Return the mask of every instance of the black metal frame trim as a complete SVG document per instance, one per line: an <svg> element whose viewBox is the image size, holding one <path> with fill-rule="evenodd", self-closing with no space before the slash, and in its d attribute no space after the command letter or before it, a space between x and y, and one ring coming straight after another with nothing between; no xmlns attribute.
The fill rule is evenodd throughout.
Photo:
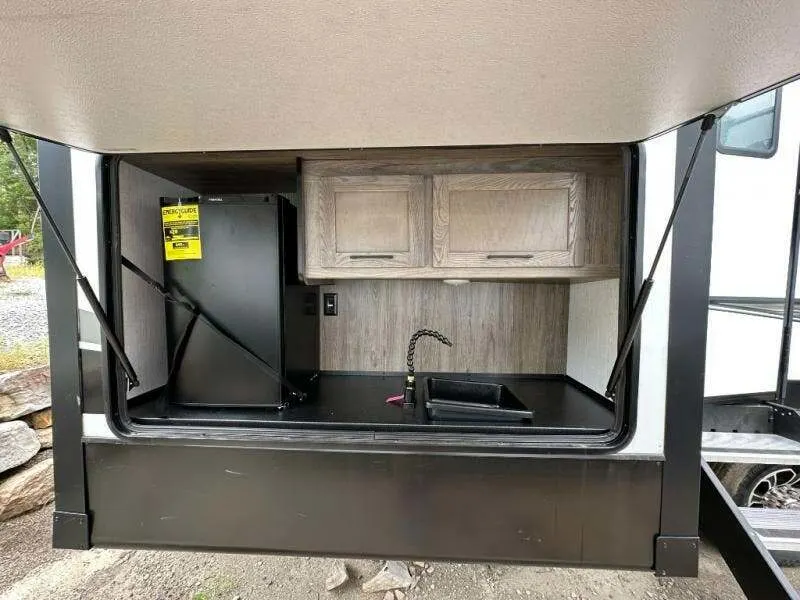
<svg viewBox="0 0 800 600"><path fill-rule="evenodd" d="M703 432L754 433L774 433L774 409L771 403L774 394L769 392L710 397L704 398L703 419Z"/></svg>
<svg viewBox="0 0 800 600"><path fill-rule="evenodd" d="M707 329L716 149L713 144L704 144L698 156L695 172L687 187L685 204L674 225L672 245L664 446L665 459L662 482L661 518L660 535L666 538L694 539L698 533L698 521L705 353ZM663 564L656 561L655 571L670 575L697 575L698 549L690 544L678 545L687 556L667 558L663 552L655 557L667 561ZM680 182L697 140L701 123L697 121L683 127L677 132L676 155L676 186ZM680 566L680 572L669 572L676 565Z"/></svg>
<svg viewBox="0 0 800 600"><path fill-rule="evenodd" d="M800 162L798 162L796 179L789 253L786 282L786 290L784 299L783 322L776 390L776 401L781 404L785 404L787 396L789 362L790 358L794 313L796 301L795 292L798 273L798 256L800 252Z"/></svg>
<svg viewBox="0 0 800 600"><path fill-rule="evenodd" d="M666 536L660 535L656 537L655 554L656 575L664 576L697 577L698 571L699 536Z"/></svg>
<svg viewBox="0 0 800 600"><path fill-rule="evenodd" d="M629 321L633 313L637 295L644 275L644 216L646 169L646 157L644 144L632 144L623 148L623 161L625 188L622 205L621 230L628 232L627 238L620 248L620 265L628 265L629 269L623 269L620 274L619 343L621 344ZM615 412L615 428L623 440L618 449L624 447L633 438L637 424L640 356L641 350L641 331L635 337L628 356L627 365L619 384L624 391L614 402L622 407Z"/></svg>
<svg viewBox="0 0 800 600"><path fill-rule="evenodd" d="M449 452L453 451L503 453L579 455L606 454L617 452L629 443L635 429L638 377L639 340L638 335L622 382L624 393L620 394L614 429L607 433L552 436L487 433L474 432L457 434L412 432L385 435L369 430L358 432L319 430L298 427L293 431L263 427L251 429L197 426L137 424L128 413L126 403L118 401L126 396L123 373L108 352L104 353L105 379L108 383L106 417L112 430L123 442L146 443L160 439L175 443L240 443L244 440L255 446L297 448L299 443L336 445L337 449L352 449L391 452ZM643 221L638 205L643 189L643 162L639 161L641 149L637 145L623 148L626 183L622 212L627 244L621 244L621 264L630 266L620 276L620 321L625 324L631 313L636 291L635 282L641 279L641 236ZM105 239L110 241L100 259L101 269L105 275L104 287L108 314L123 342L122 315L119 308L122 304L118 169L123 156L104 156L103 181L103 222L106 229Z"/></svg>
<svg viewBox="0 0 800 600"><path fill-rule="evenodd" d="M44 254L47 266L45 278L48 318L52 408L54 423L53 443L54 447L55 511L53 522L53 540L56 548L87 549L89 533L84 452L82 441L82 406L75 400L81 398L82 385L78 344L78 318L77 289L75 277L49 226L44 226L43 231ZM60 145L46 142L38 142L40 188L42 195L50 199L52 216L59 227L68 246L74 249L74 231L70 149Z"/></svg>
<svg viewBox="0 0 800 600"><path fill-rule="evenodd" d="M772 410L773 432L778 435L800 442L800 411L792 407L777 403L769 402L768 405Z"/></svg>
<svg viewBox="0 0 800 600"><path fill-rule="evenodd" d="M701 464L700 524L704 537L708 537L717 547L745 595L749 598L764 600L796 600L800 597L757 535L753 531L709 465L703 460Z"/></svg>
<svg viewBox="0 0 800 600"><path fill-rule="evenodd" d="M53 547L65 549L87 550L91 548L90 535L90 522L89 515L85 513L75 513L59 510L55 510L53 516Z"/></svg>

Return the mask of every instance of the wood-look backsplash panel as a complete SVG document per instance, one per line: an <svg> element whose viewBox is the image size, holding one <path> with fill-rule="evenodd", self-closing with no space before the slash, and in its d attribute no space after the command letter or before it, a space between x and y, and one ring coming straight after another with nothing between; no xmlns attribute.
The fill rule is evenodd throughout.
<svg viewBox="0 0 800 600"><path fill-rule="evenodd" d="M584 235L586 239L584 246L584 265L618 265L620 256L621 214L623 195L623 180L622 176L596 175L587 175L586 182L586 190Z"/></svg>
<svg viewBox="0 0 800 600"><path fill-rule="evenodd" d="M339 316L321 316L321 369L335 371L401 371L405 370L408 339L418 328L438 329L454 342L450 349L432 339L421 339L417 346L415 365L419 371L525 373L564 373L566 367L569 284L475 282L456 287L437 281L403 280L353 280L322 287L322 291L338 293Z"/></svg>

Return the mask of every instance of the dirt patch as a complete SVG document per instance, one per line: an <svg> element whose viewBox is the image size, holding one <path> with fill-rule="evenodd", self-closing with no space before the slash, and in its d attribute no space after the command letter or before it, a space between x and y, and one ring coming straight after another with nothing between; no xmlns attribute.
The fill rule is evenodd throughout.
<svg viewBox="0 0 800 600"><path fill-rule="evenodd" d="M340 590L325 592L325 579L332 563L332 559L301 557L94 549L87 552L50 549L52 510L51 506L0 525L0 600L38 600L42 598L57 598L61 600L128 598L205 600L258 600L381 599L383 594L368 594L361 591L361 583L376 573L382 563L372 560L346 560L351 580ZM476 564L432 563L433 571L422 575L418 587L408 593L408 600L455 600L476 599L499 600L596 600L630 599L657 600L745 600L724 562L714 549L704 544L701 549L700 577L696 579L657 578L646 572ZM795 585L800 584L800 569L786 569L787 575Z"/></svg>
<svg viewBox="0 0 800 600"><path fill-rule="evenodd" d="M43 509L25 514L7 521L0 524L0 590L4 590L14 583L42 565L59 559L70 554L71 551L55 550L50 547L50 541L52 533L52 506L48 506Z"/></svg>

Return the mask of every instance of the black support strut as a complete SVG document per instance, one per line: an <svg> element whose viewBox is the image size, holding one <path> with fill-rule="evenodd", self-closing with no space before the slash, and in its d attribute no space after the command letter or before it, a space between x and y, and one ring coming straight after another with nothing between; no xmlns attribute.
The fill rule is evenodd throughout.
<svg viewBox="0 0 800 600"><path fill-rule="evenodd" d="M121 260L123 266L153 289L167 301L182 307L191 314L190 320L181 335L175 350L164 393L162 397L161 413L165 413L166 409L163 399L171 392L180 369L188 342L198 319L219 335L233 344L235 348L256 364L267 375L287 389L293 398L302 401L306 398L307 394L296 386L266 361L247 347L210 315L203 312L194 300L188 297L184 291L176 288L181 297L177 296L164 286L150 276L128 258L122 255Z"/></svg>
<svg viewBox="0 0 800 600"><path fill-rule="evenodd" d="M139 386L139 381L134 369L120 341L110 324L106 314L91 286L87 279L82 273L58 226L44 201L40 192L14 146L10 133L6 128L0 127L0 140L5 143L33 194L44 218L48 223L59 246L76 277L76 281L90 305L92 311L98 321L101 331L121 365L127 377L129 390Z"/></svg>
<svg viewBox="0 0 800 600"><path fill-rule="evenodd" d="M713 127L716 121L716 115L708 114L703 117L698 138L676 195L673 207L653 260L647 277L643 282L639 293L627 328L610 375L605 393L606 397L613 398L635 338L640 326L644 309L654 283L654 276L681 205L698 156L704 140L707 134Z"/></svg>

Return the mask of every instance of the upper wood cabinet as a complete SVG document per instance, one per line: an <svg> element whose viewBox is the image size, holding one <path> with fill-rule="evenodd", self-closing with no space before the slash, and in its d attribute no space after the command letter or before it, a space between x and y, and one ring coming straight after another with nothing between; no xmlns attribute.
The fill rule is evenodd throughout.
<svg viewBox="0 0 800 600"><path fill-rule="evenodd" d="M311 176L304 178L304 199L306 226L306 261L309 266L316 265L323 268L350 267L372 268L413 267L423 266L427 263L425 220L425 179L421 176L392 175L388 176L365 176L325 177Z"/></svg>
<svg viewBox="0 0 800 600"><path fill-rule="evenodd" d="M301 194L300 269L305 280L402 278L409 279L536 279L588 281L618 276L621 241L622 164L620 156L579 157L538 149L464 149L376 154L374 159L345 159L334 153L330 159L304 160L301 166Z"/></svg>
<svg viewBox="0 0 800 600"><path fill-rule="evenodd" d="M510 174L467 174L437 175L433 177L433 267L497 268L512 267L574 267L583 265L585 175L581 173L514 173Z"/></svg>

